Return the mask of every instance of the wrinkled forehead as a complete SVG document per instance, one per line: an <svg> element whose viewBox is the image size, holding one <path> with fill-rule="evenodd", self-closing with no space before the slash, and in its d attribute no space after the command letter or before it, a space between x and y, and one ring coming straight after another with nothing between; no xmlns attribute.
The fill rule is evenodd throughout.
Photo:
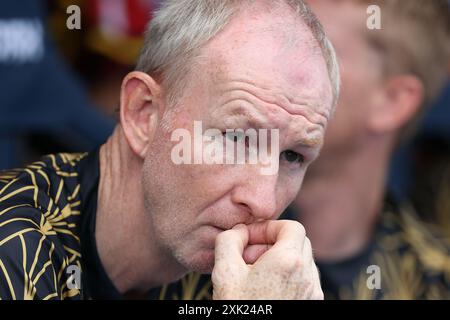
<svg viewBox="0 0 450 320"><path fill-rule="evenodd" d="M286 98L291 101L306 102L319 108L320 113L331 113L332 91L327 68L321 50L308 27L298 19L290 23L280 24L279 19L269 15L261 15L248 19L236 18L216 37L204 48L203 55L208 62L208 72L213 84L219 85L229 81L240 80L252 83L256 88L260 88Z"/></svg>

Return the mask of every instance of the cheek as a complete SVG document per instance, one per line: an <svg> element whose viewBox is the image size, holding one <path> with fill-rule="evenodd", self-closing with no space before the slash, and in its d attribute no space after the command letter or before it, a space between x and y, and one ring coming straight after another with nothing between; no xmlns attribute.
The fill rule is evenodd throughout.
<svg viewBox="0 0 450 320"><path fill-rule="evenodd" d="M148 191L152 194L152 189L157 190L154 202L158 203L160 208L165 211L175 212L182 212L184 217L188 217L188 223L193 223L197 216L207 207L212 205L229 191L231 184L229 170L225 167L210 165L178 165L171 163L159 161L161 166L155 166L152 162L147 165L152 168L146 178L151 186ZM169 214L166 212L162 212L162 214Z"/></svg>
<svg viewBox="0 0 450 320"><path fill-rule="evenodd" d="M300 174L287 177L280 179L280 186L277 191L277 195L278 201L277 201L280 205L282 211L287 208L296 197L301 187L305 173L304 169Z"/></svg>
<svg viewBox="0 0 450 320"><path fill-rule="evenodd" d="M170 152L171 148L170 141L166 141L163 137L155 137L155 140L152 144L144 162L143 178L146 203L152 215L160 217L172 215L183 207L187 207L188 203L185 203L187 198L186 194L189 187L189 181L185 176L187 170L183 170L182 166L176 166L172 161L170 157ZM191 181L191 188L193 184Z"/></svg>

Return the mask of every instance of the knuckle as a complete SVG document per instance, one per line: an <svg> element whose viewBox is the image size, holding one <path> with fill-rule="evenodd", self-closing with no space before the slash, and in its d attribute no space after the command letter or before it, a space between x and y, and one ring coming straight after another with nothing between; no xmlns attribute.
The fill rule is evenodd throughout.
<svg viewBox="0 0 450 320"><path fill-rule="evenodd" d="M290 221L290 227L294 229L300 236L304 237L306 236L306 232L305 228L300 222L296 221Z"/></svg>
<svg viewBox="0 0 450 320"><path fill-rule="evenodd" d="M302 270L304 268L305 264L304 265L304 260L299 257L295 257L292 261L291 270L293 271Z"/></svg>
<svg viewBox="0 0 450 320"><path fill-rule="evenodd" d="M279 257L278 262L280 266L281 270L291 273L300 270L304 267L304 261L300 257L296 255L292 255L284 254Z"/></svg>

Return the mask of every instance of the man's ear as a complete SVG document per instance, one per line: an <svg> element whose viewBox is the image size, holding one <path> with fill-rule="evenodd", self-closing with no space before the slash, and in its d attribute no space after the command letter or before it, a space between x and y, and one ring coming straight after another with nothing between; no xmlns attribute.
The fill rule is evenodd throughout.
<svg viewBox="0 0 450 320"><path fill-rule="evenodd" d="M383 133L397 131L406 125L419 111L424 99L424 88L422 83L417 77L410 75L391 76L383 86L382 94L377 97L381 98L374 104L372 109L370 109L369 124L371 131L379 133Z"/></svg>
<svg viewBox="0 0 450 320"><path fill-rule="evenodd" d="M122 82L120 104L120 121L127 141L132 151L139 157L144 158L150 144L154 136L158 126L159 121L164 111L165 105L161 96L161 87L151 76L143 72L133 71L126 76Z"/></svg>

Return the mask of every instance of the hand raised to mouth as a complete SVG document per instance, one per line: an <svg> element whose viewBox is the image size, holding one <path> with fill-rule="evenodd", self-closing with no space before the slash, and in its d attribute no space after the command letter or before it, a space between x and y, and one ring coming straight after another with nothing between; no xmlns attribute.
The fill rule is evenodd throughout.
<svg viewBox="0 0 450 320"><path fill-rule="evenodd" d="M268 221L247 225L241 224L219 234L216 239L215 254L215 265L212 273L213 291L213 299L227 299L323 299L323 294L320 284L318 271L313 258L311 244L305 233L304 227L299 222L284 220Z"/></svg>

